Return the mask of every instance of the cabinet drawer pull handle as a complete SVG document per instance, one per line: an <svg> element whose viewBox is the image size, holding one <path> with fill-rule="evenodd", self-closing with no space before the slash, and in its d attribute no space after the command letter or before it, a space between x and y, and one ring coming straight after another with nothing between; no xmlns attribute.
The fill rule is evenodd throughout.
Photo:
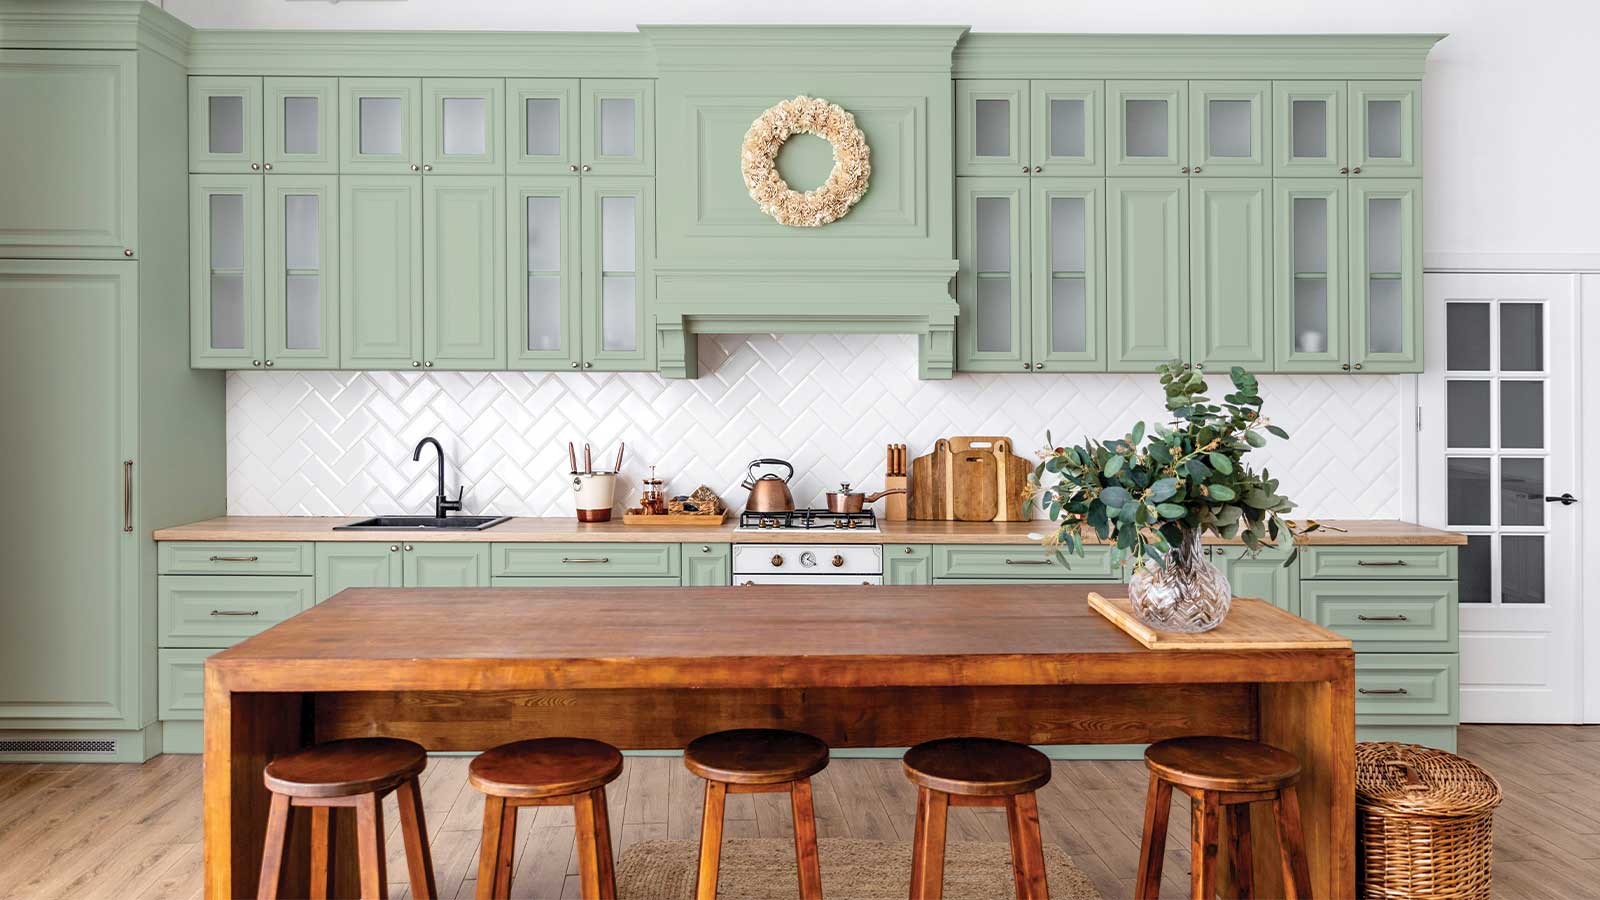
<svg viewBox="0 0 1600 900"><path fill-rule="evenodd" d="M1404 560L1380 561L1376 561L1358 560L1355 565L1363 567L1403 567L1408 565L1408 562Z"/></svg>
<svg viewBox="0 0 1600 900"><path fill-rule="evenodd" d="M223 556L213 555L209 557L209 561L214 562L253 562L258 561L259 556Z"/></svg>
<svg viewBox="0 0 1600 900"><path fill-rule="evenodd" d="M129 459L123 461L123 489L124 521L122 531L126 533L134 532L133 519L133 473L134 461Z"/></svg>
<svg viewBox="0 0 1600 900"><path fill-rule="evenodd" d="M1405 695L1409 693L1407 689L1403 688L1381 689L1358 688L1358 693L1366 695Z"/></svg>
<svg viewBox="0 0 1600 900"><path fill-rule="evenodd" d="M563 557L561 561L565 564L602 564L610 562L608 557L590 558L573 558Z"/></svg>
<svg viewBox="0 0 1600 900"><path fill-rule="evenodd" d="M1003 561L1007 565L1052 565L1053 561L1046 559L1016 559L1007 558Z"/></svg>
<svg viewBox="0 0 1600 900"><path fill-rule="evenodd" d="M1384 621L1408 621L1407 616L1403 614L1379 616L1369 616L1362 614L1358 614L1357 617L1359 621L1379 622Z"/></svg>
<svg viewBox="0 0 1600 900"><path fill-rule="evenodd" d="M259 615L259 610L217 610L215 609L210 611L209 615L214 617L225 616L246 616L251 617Z"/></svg>

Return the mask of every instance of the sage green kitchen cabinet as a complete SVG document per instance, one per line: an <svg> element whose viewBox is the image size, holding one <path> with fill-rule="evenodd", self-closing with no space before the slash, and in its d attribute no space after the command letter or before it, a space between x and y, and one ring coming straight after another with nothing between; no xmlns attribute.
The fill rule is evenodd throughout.
<svg viewBox="0 0 1600 900"><path fill-rule="evenodd" d="M933 582L932 568L933 550L932 545L900 545L892 544L883 546L884 560L884 585L927 585Z"/></svg>
<svg viewBox="0 0 1600 900"><path fill-rule="evenodd" d="M655 290L648 267L654 256L655 219L652 180L629 177L583 177L581 191L582 205L580 228L583 255L581 309L582 368L603 371L639 371L654 368L656 344L651 302Z"/></svg>
<svg viewBox="0 0 1600 900"><path fill-rule="evenodd" d="M1349 159L1352 177L1391 177L1420 178L1422 174L1420 81L1361 81L1348 83L1350 118L1348 130L1350 138Z"/></svg>
<svg viewBox="0 0 1600 900"><path fill-rule="evenodd" d="M1272 85L1266 81L1192 81L1188 83L1190 158L1191 174L1204 178L1269 177L1272 173L1273 134L1271 129Z"/></svg>
<svg viewBox="0 0 1600 900"><path fill-rule="evenodd" d="M403 585L410 588L421 587L439 588L488 586L490 582L490 547L487 543L421 542L401 544Z"/></svg>
<svg viewBox="0 0 1600 900"><path fill-rule="evenodd" d="M1421 282L1422 244L1420 222L1422 197L1420 180L1385 178L1350 182L1350 204L1350 366L1355 370L1389 373L1421 372L1423 368Z"/></svg>
<svg viewBox="0 0 1600 900"><path fill-rule="evenodd" d="M347 369L392 369L421 368L423 351L423 180L409 175L340 176L340 326L341 366Z"/></svg>
<svg viewBox="0 0 1600 900"><path fill-rule="evenodd" d="M437 176L423 179L423 367L469 370L505 369L507 361L506 326L505 179L493 176Z"/></svg>
<svg viewBox="0 0 1600 900"><path fill-rule="evenodd" d="M137 52L131 51L47 50L0 48L0 108L6 112L0 131L0 159L5 159L5 186L0 208L0 257L118 259L139 256L138 231L139 148Z"/></svg>
<svg viewBox="0 0 1600 900"><path fill-rule="evenodd" d="M686 543L681 546L682 556L682 586L727 586L731 584L732 545L728 543Z"/></svg>
<svg viewBox="0 0 1600 900"><path fill-rule="evenodd" d="M1348 181L1343 178L1298 178L1274 180L1274 201L1277 239L1274 249L1274 320L1275 370L1282 372L1331 372L1348 370L1349 352L1347 272L1348 268Z"/></svg>
<svg viewBox="0 0 1600 900"><path fill-rule="evenodd" d="M1298 573L1294 561L1286 565L1293 547L1286 543L1281 546L1264 547L1260 552L1251 552L1247 547L1230 545L1212 545L1205 548L1207 559L1227 577L1234 596L1263 599L1297 616L1301 609Z"/></svg>
<svg viewBox="0 0 1600 900"><path fill-rule="evenodd" d="M509 368L525 370L563 370L581 367L581 234L578 229L580 179L570 176L514 176L507 179L507 233L509 237L509 306L507 310Z"/></svg>
<svg viewBox="0 0 1600 900"><path fill-rule="evenodd" d="M330 175L285 175L264 177L265 198L264 259L264 320L265 350L262 366L290 369L336 369L339 365L339 288L338 177Z"/></svg>
<svg viewBox="0 0 1600 900"><path fill-rule="evenodd" d="M1347 84L1342 81L1274 81L1273 89L1274 174L1279 177L1289 176L1319 178L1343 177L1349 174L1347 130Z"/></svg>
<svg viewBox="0 0 1600 900"><path fill-rule="evenodd" d="M1107 180L1106 270L1107 366L1108 371L1149 373L1160 363L1187 356L1190 319L1189 296L1189 178L1111 178Z"/></svg>
<svg viewBox="0 0 1600 900"><path fill-rule="evenodd" d="M158 642L161 647L226 647L266 629L311 607L314 601L314 578L301 576L234 575L163 575L158 579Z"/></svg>
<svg viewBox="0 0 1600 900"><path fill-rule="evenodd" d="M512 175L562 175L579 173L579 80L574 78L535 78L531 79L508 79L506 83L507 123L506 172Z"/></svg>
<svg viewBox="0 0 1600 900"><path fill-rule="evenodd" d="M678 543L588 542L546 543L533 542L493 543L492 575L496 577L579 577L583 578L642 577L681 577L682 552Z"/></svg>
<svg viewBox="0 0 1600 900"><path fill-rule="evenodd" d="M654 173L654 131L655 127L654 84L653 79L583 79L580 86L580 173L600 176L649 175Z"/></svg>
<svg viewBox="0 0 1600 900"><path fill-rule="evenodd" d="M265 360L263 240L263 178L258 175L191 175L189 181L190 209L190 314L191 365L197 368L245 368L262 366Z"/></svg>
<svg viewBox="0 0 1600 900"><path fill-rule="evenodd" d="M347 588L360 587L400 587L404 585L404 565L400 541L390 542L321 542L316 545L315 570L315 593L318 603Z"/></svg>
<svg viewBox="0 0 1600 900"><path fill-rule="evenodd" d="M258 174L263 171L263 132L262 78L256 77L223 76L197 76L189 78L189 172L194 173L219 174Z"/></svg>
<svg viewBox="0 0 1600 900"><path fill-rule="evenodd" d="M1030 239L1031 358L1033 371L1068 372L1105 371L1105 314L1104 251L1101 239L1105 232L1105 179L1036 177L1031 180Z"/></svg>
<svg viewBox="0 0 1600 900"><path fill-rule="evenodd" d="M959 80L955 84L956 119L956 148L955 169L957 176L1011 176L1030 173L1031 169L1029 158L1029 82L1025 80L985 80Z"/></svg>
<svg viewBox="0 0 1600 900"><path fill-rule="evenodd" d="M956 229L958 266L955 295L959 306L956 353L957 367L964 371L1028 371L1032 369L1028 281L1030 248L1030 183L1022 178L970 177L957 179L956 196L957 208Z"/></svg>
<svg viewBox="0 0 1600 900"><path fill-rule="evenodd" d="M1030 84L1029 106L1032 174L1047 176L1099 176L1105 173L1104 141L1105 97L1104 82L1097 80L1033 80Z"/></svg>
<svg viewBox="0 0 1600 900"><path fill-rule="evenodd" d="M1190 170L1188 135L1188 81L1128 80L1106 81L1107 115L1107 174L1113 176L1168 176L1187 175Z"/></svg>
<svg viewBox="0 0 1600 900"><path fill-rule="evenodd" d="M395 175L421 172L424 153L422 130L422 81L416 78L341 78L339 82L340 174Z"/></svg>
<svg viewBox="0 0 1600 900"><path fill-rule="evenodd" d="M1304 617L1350 638L1357 652L1455 652L1458 648L1458 586L1454 580L1371 581L1367 580L1317 580L1305 582L1301 590Z"/></svg>
<svg viewBox="0 0 1600 900"><path fill-rule="evenodd" d="M1120 566L1112 561L1110 547L1094 546L1086 548L1084 555L1066 554L1064 562L1051 550L1037 544L1001 545L941 545L933 545L933 574L935 582L966 583L1001 583L1027 580L1036 581L1121 582L1123 578Z"/></svg>
<svg viewBox="0 0 1600 900"><path fill-rule="evenodd" d="M421 81L423 173L437 175L499 175L505 173L505 81L497 78L428 78Z"/></svg>
<svg viewBox="0 0 1600 900"><path fill-rule="evenodd" d="M1202 367L1225 370L1236 365L1257 372L1272 371L1273 314L1272 249L1272 181L1265 178L1206 178L1191 182L1189 302L1190 340L1185 359Z"/></svg>
<svg viewBox="0 0 1600 900"><path fill-rule="evenodd" d="M980 79L956 81L956 175L961 176L1076 176L1104 174L1104 83L1097 80L1022 80Z"/></svg>
<svg viewBox="0 0 1600 900"><path fill-rule="evenodd" d="M262 79L263 113L263 172L276 175L336 174L339 170L338 79L327 77L267 77Z"/></svg>

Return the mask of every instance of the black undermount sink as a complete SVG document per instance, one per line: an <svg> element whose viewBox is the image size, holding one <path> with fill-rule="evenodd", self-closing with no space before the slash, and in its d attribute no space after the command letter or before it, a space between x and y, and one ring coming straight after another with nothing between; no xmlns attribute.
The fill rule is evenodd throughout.
<svg viewBox="0 0 1600 900"><path fill-rule="evenodd" d="M402 530L408 531L451 530L483 531L509 520L511 516L449 516L445 517L423 516L379 516L333 527L333 530L371 531Z"/></svg>

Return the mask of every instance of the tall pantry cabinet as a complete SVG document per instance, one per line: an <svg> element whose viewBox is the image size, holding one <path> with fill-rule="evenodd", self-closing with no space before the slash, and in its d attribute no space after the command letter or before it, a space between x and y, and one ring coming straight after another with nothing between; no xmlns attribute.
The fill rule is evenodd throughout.
<svg viewBox="0 0 1600 900"><path fill-rule="evenodd" d="M75 33L9 8L0 8L0 153L7 165L0 193L0 409L6 421L5 464L0 467L0 492L10 513L0 545L0 569L6 577L0 620L8 651L0 656L0 761L142 761L160 751L155 656L157 555L152 530L224 512L223 386L220 373L192 370L188 361L188 246L185 72L180 60L189 29L151 4L101 2L92 27Z"/></svg>

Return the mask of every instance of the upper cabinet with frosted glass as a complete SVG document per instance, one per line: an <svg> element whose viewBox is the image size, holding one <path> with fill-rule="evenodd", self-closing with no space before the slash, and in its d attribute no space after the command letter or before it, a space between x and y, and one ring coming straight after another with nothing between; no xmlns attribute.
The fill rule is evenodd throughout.
<svg viewBox="0 0 1600 900"><path fill-rule="evenodd" d="M342 151L339 171L344 174L502 174L504 170L504 81L500 79L456 78L348 78L339 80Z"/></svg>
<svg viewBox="0 0 1600 900"><path fill-rule="evenodd" d="M1107 173L1114 176L1171 176L1230 177L1271 175L1269 81L1183 81L1121 80L1107 82Z"/></svg>
<svg viewBox="0 0 1600 900"><path fill-rule="evenodd" d="M189 79L189 172L211 174L333 174L339 172L337 78L196 76Z"/></svg>
<svg viewBox="0 0 1600 900"><path fill-rule="evenodd" d="M1097 175L1105 173L1101 133L1103 127L1105 98L1103 82L1086 80L984 80L959 81L956 85L957 175Z"/></svg>
<svg viewBox="0 0 1600 900"><path fill-rule="evenodd" d="M1411 81L1279 81L1274 83L1274 172L1281 177L1421 177L1421 131L1420 82Z"/></svg>
<svg viewBox="0 0 1600 900"><path fill-rule="evenodd" d="M507 82L507 172L520 175L584 174L601 175L651 175L654 170L654 116L653 83L646 79L536 79L512 79Z"/></svg>

